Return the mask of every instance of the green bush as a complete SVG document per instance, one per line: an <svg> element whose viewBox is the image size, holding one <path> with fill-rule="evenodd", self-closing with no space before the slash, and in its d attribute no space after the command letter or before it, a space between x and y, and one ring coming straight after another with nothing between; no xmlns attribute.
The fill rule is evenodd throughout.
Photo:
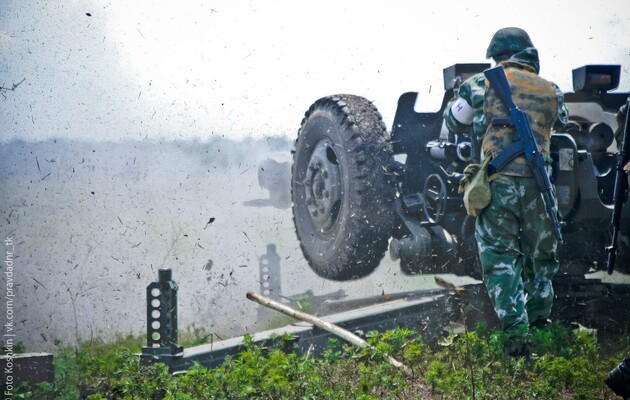
<svg viewBox="0 0 630 400"><path fill-rule="evenodd" d="M244 338L244 350L212 370L196 364L185 373L173 377L162 363L147 368L141 367L137 356L143 342L142 338L121 338L116 344L84 343L77 349L60 346L55 356L56 386L42 385L32 391L19 394L16 398L77 400L138 399L172 400L241 399L311 399L315 400L376 399L609 399L615 398L602 382L605 374L616 365L625 353L629 342L626 337L617 338L619 353L603 354L596 340L587 333L554 326L550 331L533 331L532 340L534 355L531 360L510 358L502 350L507 337L500 332L482 329L445 338L439 346L427 346L416 332L400 329L379 333L370 331L366 338L371 347L359 348L343 344L333 338L321 356L299 355L292 351L292 341L285 336L263 345L255 343L251 335ZM389 355L403 362L411 372L396 368L388 362Z"/></svg>

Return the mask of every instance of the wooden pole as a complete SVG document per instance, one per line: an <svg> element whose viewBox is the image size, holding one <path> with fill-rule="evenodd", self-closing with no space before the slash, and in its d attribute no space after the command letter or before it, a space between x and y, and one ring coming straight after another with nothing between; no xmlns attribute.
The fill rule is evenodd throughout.
<svg viewBox="0 0 630 400"><path fill-rule="evenodd" d="M360 348L374 348L370 344L358 336L338 326L306 313L301 312L270 299L253 292L247 292L247 298L264 306L299 320L310 323L318 327L336 335L348 342ZM411 374L411 370L406 366L394 358L388 355L387 357L390 364L401 369L407 374Z"/></svg>

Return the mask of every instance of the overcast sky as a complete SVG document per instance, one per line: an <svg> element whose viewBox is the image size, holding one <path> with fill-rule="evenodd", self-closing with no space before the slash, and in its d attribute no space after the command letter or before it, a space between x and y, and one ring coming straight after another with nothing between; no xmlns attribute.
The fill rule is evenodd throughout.
<svg viewBox="0 0 630 400"><path fill-rule="evenodd" d="M418 110L429 111L438 108L443 94L442 69L457 62L484 62L485 50L493 32L504 26L520 26L528 31L541 56L541 75L557 82L564 91L572 91L571 69L587 64L606 63L622 64L621 90L630 91L630 0L582 1L418 1L322 0L309 2L294 0L180 0L42 1L0 0L0 139L44 140L51 137L100 140L195 138L285 135L293 137L308 106L321 96L344 92L363 96L374 101L390 127L399 95L409 90L421 93Z"/></svg>

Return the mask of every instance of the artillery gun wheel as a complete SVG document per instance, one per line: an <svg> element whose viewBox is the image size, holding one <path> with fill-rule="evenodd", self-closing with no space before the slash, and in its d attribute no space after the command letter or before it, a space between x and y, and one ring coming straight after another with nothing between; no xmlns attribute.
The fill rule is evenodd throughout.
<svg viewBox="0 0 630 400"><path fill-rule="evenodd" d="M388 171L393 155L388 132L376 107L368 100L358 96L345 94L321 98L315 102L306 113L301 125L296 142L292 171L292 195L294 223L302 251L311 268L321 277L341 281L361 278L373 272L385 253L394 223L394 210L393 203L396 192L394 182Z"/></svg>

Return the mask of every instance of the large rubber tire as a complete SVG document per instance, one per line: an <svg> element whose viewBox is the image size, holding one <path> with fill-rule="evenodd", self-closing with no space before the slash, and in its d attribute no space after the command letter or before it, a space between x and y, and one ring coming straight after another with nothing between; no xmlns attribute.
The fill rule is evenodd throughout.
<svg viewBox="0 0 630 400"><path fill-rule="evenodd" d="M297 136L292 171L292 195L294 223L302 251L311 268L320 276L329 279L342 281L362 278L373 272L385 253L394 223L393 203L396 191L394 181L388 171L392 158L392 150L387 130L377 109L369 100L358 96L343 94L321 98L315 102L306 113Z"/></svg>

